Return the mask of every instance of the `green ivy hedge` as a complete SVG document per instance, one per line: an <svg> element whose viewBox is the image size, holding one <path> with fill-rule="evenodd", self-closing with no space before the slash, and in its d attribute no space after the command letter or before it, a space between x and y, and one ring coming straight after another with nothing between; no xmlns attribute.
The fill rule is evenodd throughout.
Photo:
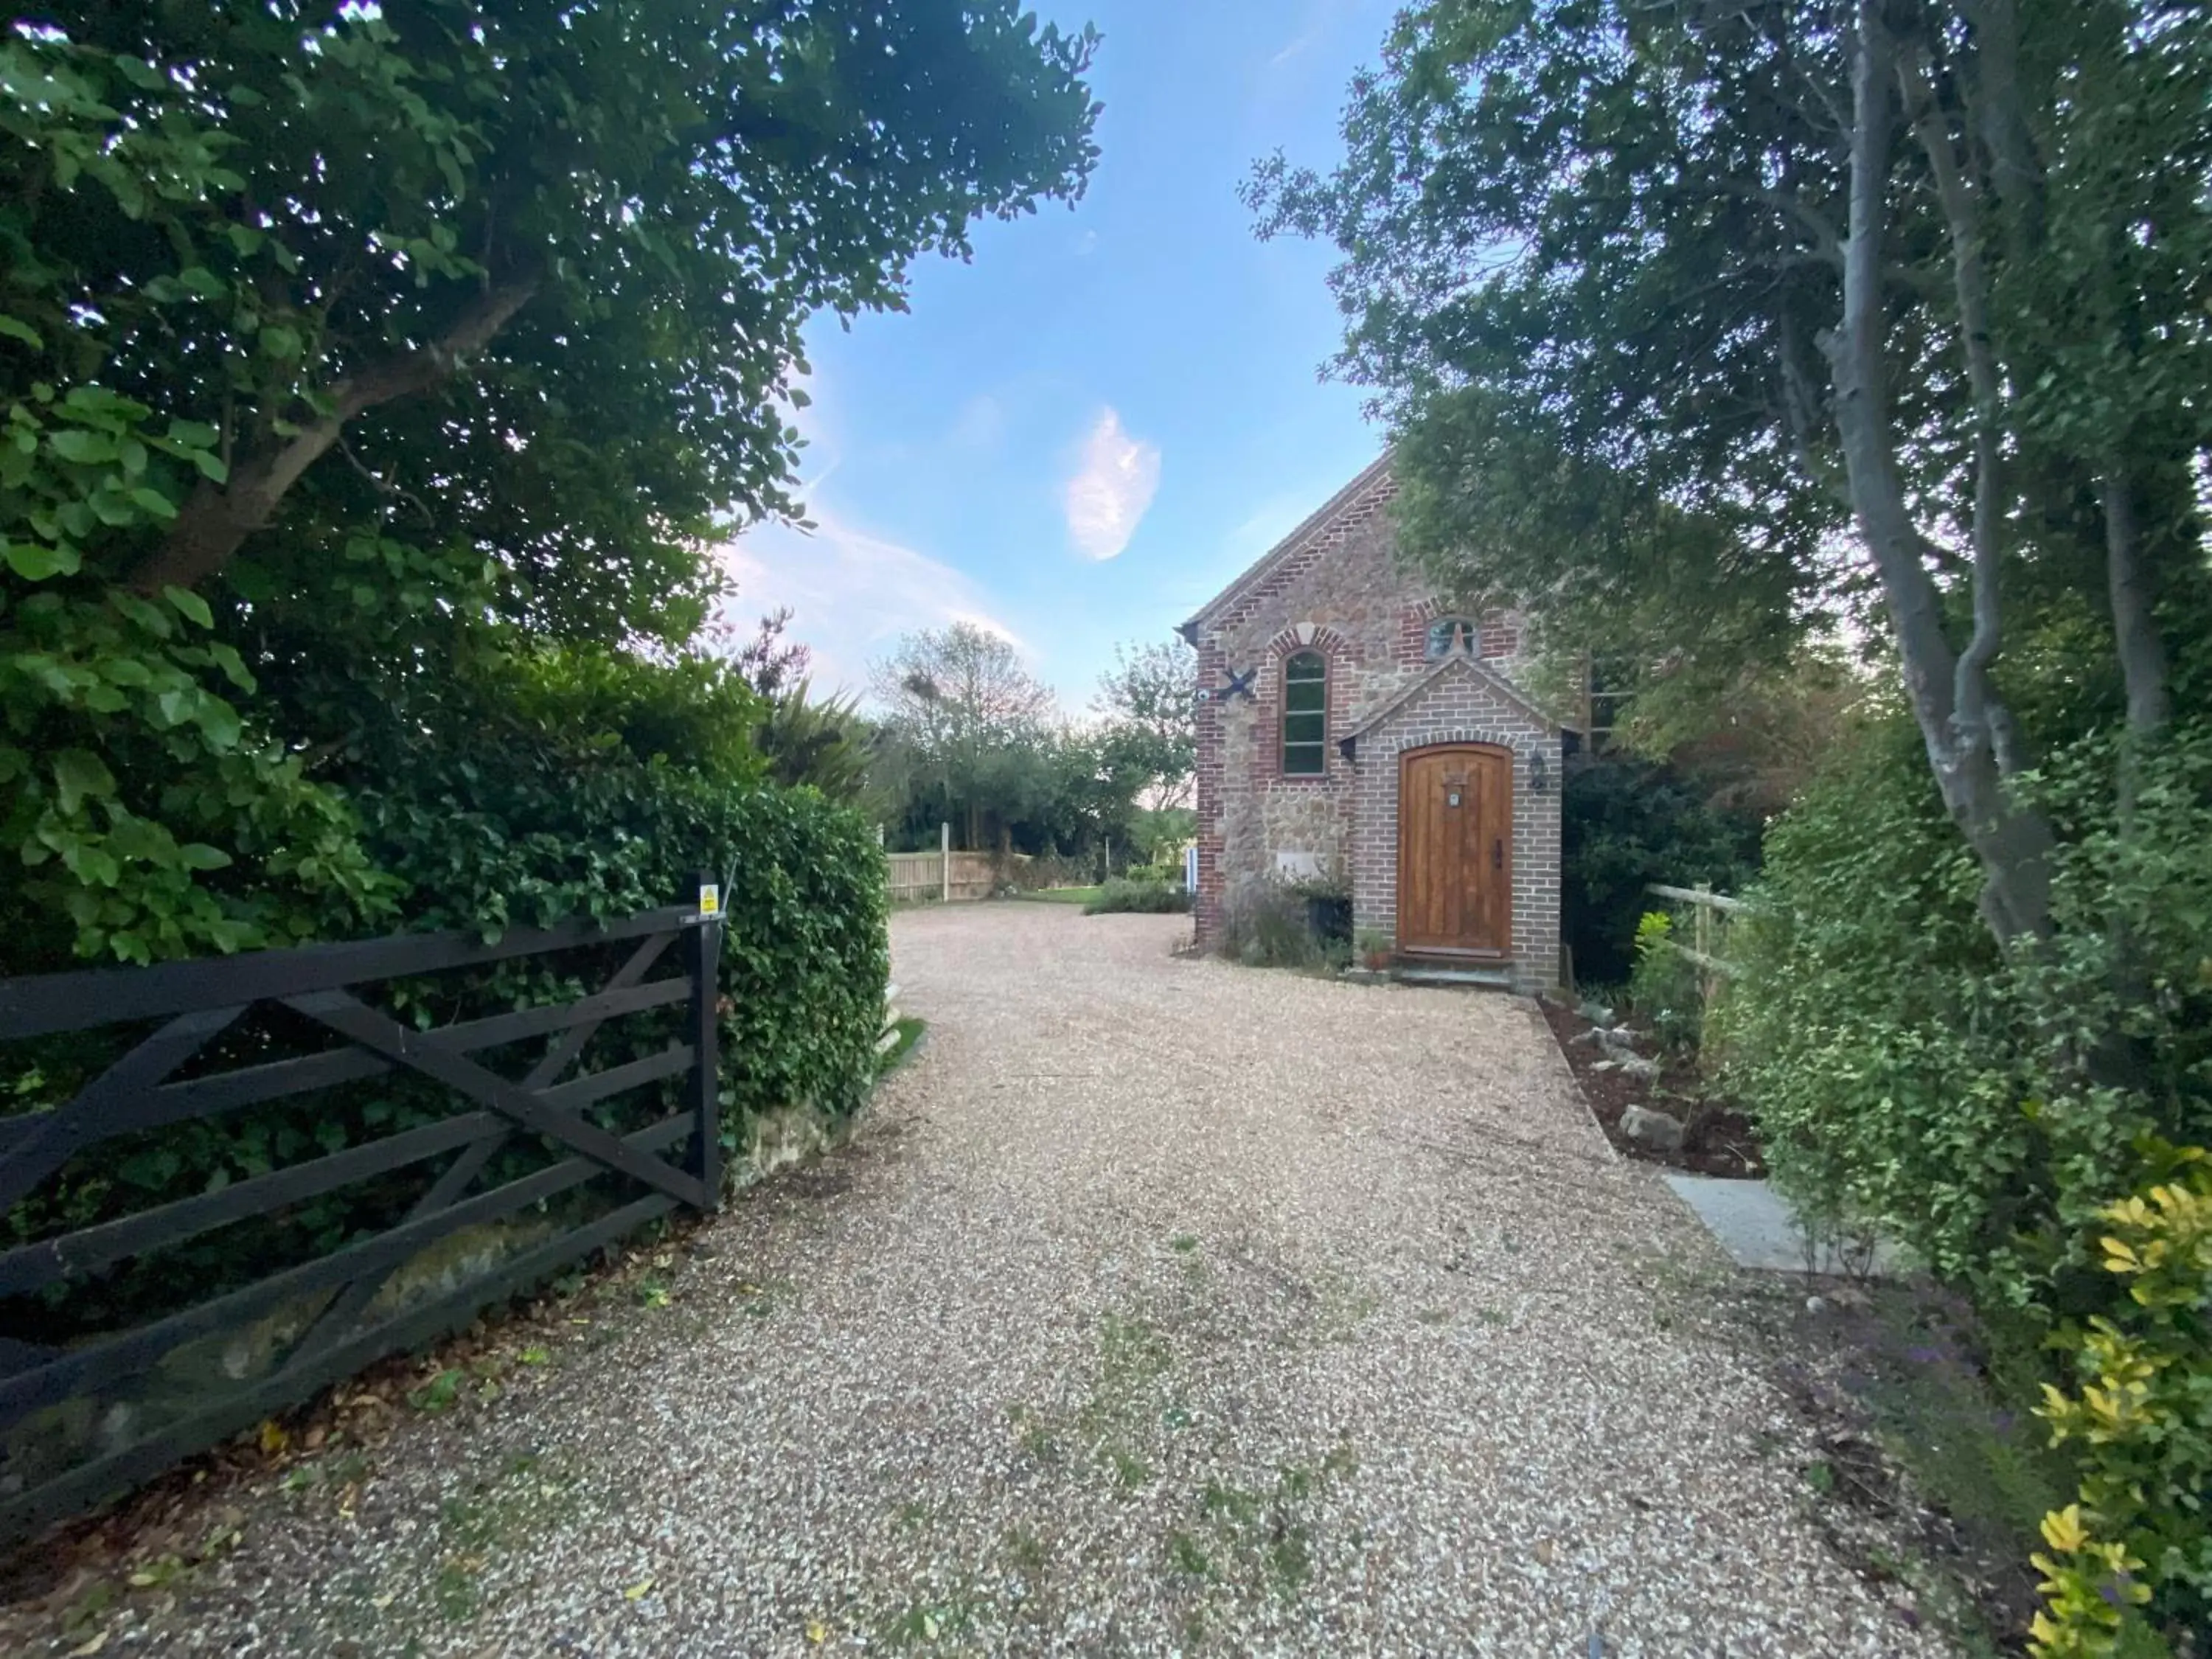
<svg viewBox="0 0 2212 1659"><path fill-rule="evenodd" d="M434 770L397 791L357 799L368 845L425 901L416 914L423 927L542 926L568 915L619 916L683 899L694 871L705 868L722 884L726 926L720 976L724 996L725 1104L740 1116L798 1104L839 1117L858 1107L871 1079L888 969L886 879L871 824L810 789L750 784L732 788L667 768L621 768L555 778L493 779Z"/></svg>
<svg viewBox="0 0 2212 1659"><path fill-rule="evenodd" d="M797 1108L830 1127L858 1109L872 1084L888 967L885 875L871 824L811 789L719 778L611 749L511 731L450 750L427 742L410 764L380 767L343 795L366 854L414 931L464 928L489 935L583 914L613 918L683 901L702 867L721 881L726 925L720 963L723 1139L730 1153L743 1154L762 1114ZM453 1115L455 1100L422 1079L398 1074L104 1144L68 1166L0 1221L0 1243L17 1243L85 1226ZM310 1257L398 1219L435 1171L422 1167L216 1231L1 1315L53 1341L133 1319L257 1276L270 1261ZM372 994L398 1018L428 1026L572 997L596 989L630 948L616 945L380 986ZM110 1061L135 1034L110 1029L14 1048L0 1112L31 1110L68 1094ZM596 1036L583 1063L594 1071L652 1053L676 1036L680 1009L625 1017ZM224 1065L276 1058L318 1042L275 1016L243 1022L208 1057ZM600 1126L621 1133L676 1109L678 1079L615 1097L592 1109ZM480 1179L488 1185L518 1176L553 1155L521 1136Z"/></svg>

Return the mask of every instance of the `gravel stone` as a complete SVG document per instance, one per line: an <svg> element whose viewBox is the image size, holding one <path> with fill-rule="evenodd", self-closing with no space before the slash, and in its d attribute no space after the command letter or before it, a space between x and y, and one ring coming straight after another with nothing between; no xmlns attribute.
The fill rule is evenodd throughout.
<svg viewBox="0 0 2212 1659"><path fill-rule="evenodd" d="M852 1144L738 1201L665 1271L666 1305L610 1297L498 1401L407 1424L349 1511L267 1489L247 1494L239 1546L161 1591L128 1595L109 1625L106 1653L692 1656L855 1653L1765 1656L1933 1656L1945 1646L1834 1558L1811 1514L1808 1437L1727 1311L1732 1270L1650 1172L1612 1157L1533 1006L1495 994L1354 985L1172 956L1188 921L1012 902L907 911L892 926L902 1005L931 1024L928 1047L887 1082Z"/></svg>

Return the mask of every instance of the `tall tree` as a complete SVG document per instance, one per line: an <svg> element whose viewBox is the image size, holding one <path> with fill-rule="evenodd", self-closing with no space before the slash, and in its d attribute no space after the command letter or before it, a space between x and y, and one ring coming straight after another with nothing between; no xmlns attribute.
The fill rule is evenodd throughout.
<svg viewBox="0 0 2212 1659"><path fill-rule="evenodd" d="M1155 796L1154 806L1177 809L1188 805L1194 787L1197 750L1194 657L1188 646L1180 640L1116 647L1115 666L1102 676L1094 707L1104 721L1103 743L1110 766L1137 779L1138 791Z"/></svg>
<svg viewBox="0 0 2212 1659"><path fill-rule="evenodd" d="M0 887L0 908L19 942L67 914L78 949L137 957L267 939L247 893L272 881L309 895L293 927L328 926L368 890L336 793L435 726L480 722L509 682L496 659L549 646L679 653L720 593L712 547L726 520L787 512L803 323L814 313L902 307L908 260L928 249L964 255L971 222L1079 193L1091 165L1091 39L1040 26L1010 1L591 0L553 9L447 0L351 4L155 0L49 6L0 39L0 382L9 437L1 448L0 837L27 884Z"/></svg>
<svg viewBox="0 0 2212 1659"><path fill-rule="evenodd" d="M1346 255L1333 279L1352 323L1340 368L1373 385L1403 437L1409 538L1442 568L1528 595L1558 583L1639 584L1652 565L1705 585L1724 614L1776 630L1872 588L1936 781L1984 873L1984 916L2002 942L2047 933L2049 826L2010 787L2033 756L2002 662L2039 616L2099 592L2115 708L2140 743L2168 715L2173 638L2205 630L2195 467L2212 434L2212 342L2201 321L2212 295L2212 20L2203 4L2132 0L1814 0L1810 3L1431 0L1401 16L1380 72L1354 82L1345 163L1329 177L1264 163L1250 190L1264 229L1330 236ZM1547 532L1515 541L1483 525L1503 504ZM1685 520L1722 535L1668 547Z"/></svg>
<svg viewBox="0 0 2212 1659"><path fill-rule="evenodd" d="M1025 670L1017 648L1005 638L969 623L958 621L943 630L925 630L906 636L890 657L872 665L871 683L887 738L900 752L896 760L912 777L934 782L960 820L964 847L980 847L985 818L997 808L1001 819L1033 786L1053 708L1052 693Z"/></svg>

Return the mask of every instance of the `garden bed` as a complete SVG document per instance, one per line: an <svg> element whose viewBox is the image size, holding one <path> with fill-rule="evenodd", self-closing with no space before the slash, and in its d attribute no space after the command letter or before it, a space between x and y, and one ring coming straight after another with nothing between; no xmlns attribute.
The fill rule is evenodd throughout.
<svg viewBox="0 0 2212 1659"><path fill-rule="evenodd" d="M1539 1000L1543 1013L1597 1121L1614 1148L1623 1155L1698 1174L1727 1178L1759 1178L1765 1173L1759 1138L1748 1118L1700 1075L1692 1061L1662 1052L1653 1041L1642 1043L1639 1050L1657 1059L1662 1068L1656 1079L1639 1079L1620 1071L1595 1069L1609 1055L1595 1043L1579 1040L1593 1025L1578 1010L1547 996ZM1620 1120L1631 1106L1665 1113L1683 1122L1685 1132L1680 1151L1661 1150L1622 1134Z"/></svg>

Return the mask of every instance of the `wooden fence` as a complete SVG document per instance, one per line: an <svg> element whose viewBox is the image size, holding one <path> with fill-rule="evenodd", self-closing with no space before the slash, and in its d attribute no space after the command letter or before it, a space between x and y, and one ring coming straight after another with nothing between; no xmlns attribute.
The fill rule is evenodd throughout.
<svg viewBox="0 0 2212 1659"><path fill-rule="evenodd" d="M1651 895L1692 907L1691 944L1670 936L1668 945L1699 969L1699 988L1704 1003L1711 1008L1721 981L1741 970L1722 954L1728 923L1735 917L1751 913L1754 908L1740 899L1713 892L1707 883L1690 889L1654 883L1646 889Z"/></svg>
<svg viewBox="0 0 2212 1659"><path fill-rule="evenodd" d="M926 902L985 899L992 896L996 877L994 860L990 854L978 852L932 851L888 854L890 894L894 902Z"/></svg>
<svg viewBox="0 0 2212 1659"><path fill-rule="evenodd" d="M0 980L0 1042L33 1047L3 1050L21 1078L62 1050L51 1038L125 1024L121 1052L58 1106L0 1118L0 1213L27 1242L0 1250L0 1315L15 1328L0 1338L0 1441L15 1476L0 1498L0 1539L12 1539L118 1492L381 1358L457 1328L488 1304L532 1286L561 1265L678 1207L716 1208L720 1188L716 1058L718 921L713 888L702 884L698 906L678 905L617 921L509 932L493 944L465 933L412 935L165 964ZM142 1132L214 1119L252 1105L318 1091L313 1123L336 1123L325 1090L395 1073L437 1085L418 1094L463 1110L141 1209L74 1225L26 1204L61 1175L85 1191L88 1174L146 1144ZM278 1237L302 1203L365 1188L382 1224L332 1227L333 1248L255 1263L252 1282L221 1281L191 1305L58 1340L23 1340L46 1297L233 1224L272 1217ZM407 981L398 1006L458 1006L461 994L425 976L537 957L526 981L555 996L616 963L612 944L633 945L590 994L416 1030L355 993L372 981ZM538 1212L510 1254L463 1248L481 1272L447 1261L421 1295L378 1294L431 1246L527 1211ZM603 1024L656 1009L672 1010L626 1045L641 1057L562 1080ZM103 1428L58 1468L23 1464L27 1449L55 1434L63 1407ZM550 1042L513 1078L471 1056L539 1037ZM611 1097L659 1083L619 1123L677 1108L624 1133L601 1126ZM207 1352L252 1333L266 1360L239 1378L228 1349L210 1366ZM198 1391L149 1409L150 1380L191 1369ZM546 1201L606 1177L595 1213L576 1198L549 1212ZM471 1192L495 1158L501 1184Z"/></svg>

